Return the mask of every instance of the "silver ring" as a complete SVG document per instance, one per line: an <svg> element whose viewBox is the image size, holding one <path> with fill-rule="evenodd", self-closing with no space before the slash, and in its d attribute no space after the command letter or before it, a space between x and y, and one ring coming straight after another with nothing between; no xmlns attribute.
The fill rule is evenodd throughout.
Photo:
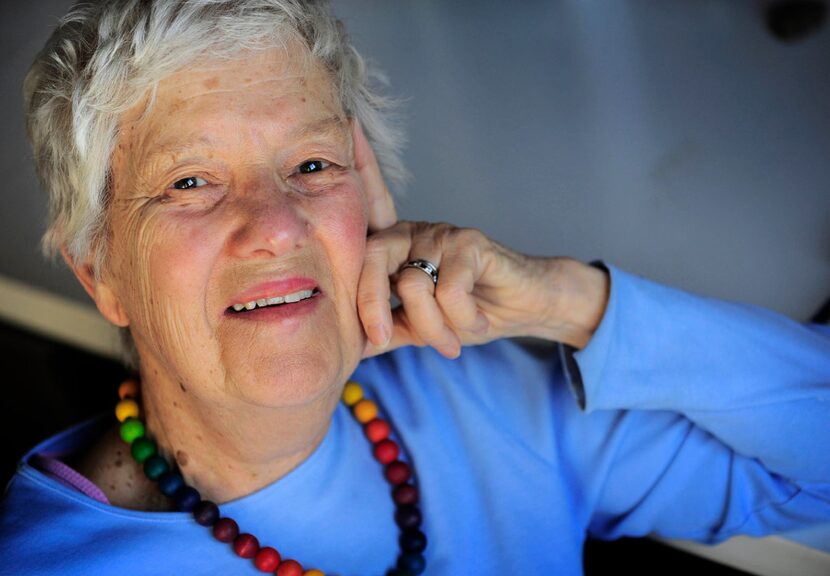
<svg viewBox="0 0 830 576"><path fill-rule="evenodd" d="M409 261L401 267L400 272L408 268L415 268L420 270L429 275L433 282L433 284L437 284L438 280L438 267L426 260L422 259L415 259Z"/></svg>

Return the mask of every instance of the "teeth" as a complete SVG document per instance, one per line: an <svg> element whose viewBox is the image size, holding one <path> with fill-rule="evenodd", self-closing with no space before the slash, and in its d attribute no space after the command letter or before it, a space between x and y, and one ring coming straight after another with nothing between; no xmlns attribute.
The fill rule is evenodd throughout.
<svg viewBox="0 0 830 576"><path fill-rule="evenodd" d="M252 310L257 307L263 307L288 303L295 303L305 299L309 298L314 294L314 290L301 290L294 293L288 294L284 296L278 296L258 299L245 303L239 303L231 305L235 312L239 312L244 309L248 310Z"/></svg>

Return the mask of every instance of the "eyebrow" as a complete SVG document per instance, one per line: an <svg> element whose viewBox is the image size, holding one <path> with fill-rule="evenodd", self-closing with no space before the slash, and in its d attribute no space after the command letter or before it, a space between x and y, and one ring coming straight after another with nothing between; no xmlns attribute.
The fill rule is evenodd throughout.
<svg viewBox="0 0 830 576"><path fill-rule="evenodd" d="M294 142L319 137L338 136L348 122L344 118L333 115L324 118L299 125L291 130L286 137L287 142ZM165 142L148 154L145 163L152 163L157 157L184 153L200 148L216 148L220 145L209 135L204 135L195 139L183 140L173 140Z"/></svg>

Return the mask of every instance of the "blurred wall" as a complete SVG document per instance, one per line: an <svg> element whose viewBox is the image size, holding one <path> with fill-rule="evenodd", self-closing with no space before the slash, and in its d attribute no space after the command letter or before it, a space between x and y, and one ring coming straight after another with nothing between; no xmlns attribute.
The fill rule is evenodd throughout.
<svg viewBox="0 0 830 576"><path fill-rule="evenodd" d="M647 1L525 0L521 2L412 0L334 0L361 51L389 75L392 94L405 98L405 120L410 142L405 159L416 178L398 204L402 218L443 221L480 228L500 241L528 253L570 255L586 260L600 258L636 273L700 293L763 305L803 320L830 295L830 33L827 27L801 43L785 44L771 37L762 20L764 2L744 0ZM4 183L0 213L0 274L84 302L84 292L63 268L46 265L39 255L38 243L45 218L44 197L36 182L21 117L20 83L29 63L70 1L40 0L24 3L4 3L0 11L0 50L2 54L0 170ZM830 547L828 531L803 537L805 542Z"/></svg>

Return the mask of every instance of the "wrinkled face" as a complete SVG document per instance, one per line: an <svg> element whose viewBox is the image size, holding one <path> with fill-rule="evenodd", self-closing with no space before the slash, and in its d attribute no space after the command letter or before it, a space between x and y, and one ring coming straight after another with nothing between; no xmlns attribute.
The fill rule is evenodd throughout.
<svg viewBox="0 0 830 576"><path fill-rule="evenodd" d="M105 279L124 312L139 352L143 377L192 390L207 400L226 402L229 397L261 406L284 406L304 403L338 387L359 362L364 340L355 305L367 229L367 204L354 165L350 127L325 72L296 48L247 55L239 60L204 62L162 80L148 115L141 106L123 115L112 164L111 241Z"/></svg>

